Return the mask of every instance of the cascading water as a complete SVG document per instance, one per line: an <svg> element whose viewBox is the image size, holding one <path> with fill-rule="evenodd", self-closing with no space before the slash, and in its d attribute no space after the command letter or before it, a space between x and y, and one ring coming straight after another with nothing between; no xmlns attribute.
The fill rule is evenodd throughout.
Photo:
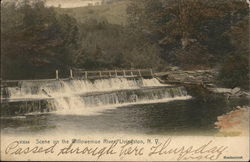
<svg viewBox="0 0 250 162"><path fill-rule="evenodd" d="M150 79L137 79L115 78L110 79L105 79L92 81L82 80L56 81L44 82L34 82L28 81L22 82L18 88L8 88L9 95L9 99L16 101L28 100L31 102L35 100L46 100L50 103L46 107L47 111L55 111L61 114L71 114L86 115L95 114L106 109L131 104L143 104L155 102L165 102L173 100L182 99L186 99L190 98L187 93L184 87L174 87L167 85L161 84L156 78Z"/></svg>
<svg viewBox="0 0 250 162"><path fill-rule="evenodd" d="M160 88L139 89L133 90L126 90L114 91L106 93L100 93L84 96L86 95L80 96L75 95L70 97L55 98L53 104L53 108L58 110L57 113L68 114L82 114L86 115L95 114L109 108L118 107L131 104L143 104L161 102L165 102L174 100L187 99L191 98L187 94L187 93L184 87L164 87Z"/></svg>
<svg viewBox="0 0 250 162"><path fill-rule="evenodd" d="M14 99L41 98L47 98L52 96L55 97L69 96L87 93L99 92L112 91L130 89L139 89L144 87L167 86L162 84L155 78L151 79L136 79L116 78L109 79L104 79L96 80L92 82L88 80L80 80L58 81L47 81L49 82L41 81L24 81L20 83L19 87L10 87L6 89L10 99Z"/></svg>

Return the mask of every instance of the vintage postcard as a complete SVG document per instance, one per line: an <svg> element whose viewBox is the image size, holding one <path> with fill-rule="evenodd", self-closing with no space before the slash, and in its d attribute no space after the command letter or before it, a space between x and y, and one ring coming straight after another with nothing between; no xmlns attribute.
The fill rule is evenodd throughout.
<svg viewBox="0 0 250 162"><path fill-rule="evenodd" d="M6 161L249 161L249 112L250 106L249 31L249 0L1 0L1 7L1 127L1 160Z"/></svg>

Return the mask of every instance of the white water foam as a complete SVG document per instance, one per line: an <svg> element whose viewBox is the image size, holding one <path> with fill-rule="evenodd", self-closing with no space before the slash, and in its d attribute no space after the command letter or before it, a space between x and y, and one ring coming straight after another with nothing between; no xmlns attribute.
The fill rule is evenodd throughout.
<svg viewBox="0 0 250 162"><path fill-rule="evenodd" d="M190 96L178 96L180 97L168 98L159 99L151 100L144 100L136 102L126 103L121 103L106 105L91 107L86 106L83 101L81 102L75 98L72 98L72 100L74 100L69 103L66 102L61 99L62 100L56 100L56 102L54 102L54 107L55 105L58 109L55 113L59 115L74 115L83 116L100 115L105 111L127 106L132 105L149 104L158 103L162 103L179 100L187 100L193 98Z"/></svg>
<svg viewBox="0 0 250 162"><path fill-rule="evenodd" d="M91 96L85 96L83 97L75 95L70 97L59 98L55 98L52 105L53 109L57 109L56 113L66 115L70 115L68 114L75 115L96 115L106 110L129 105L146 104L163 102L167 102L175 100L186 100L191 98L191 96L188 96L185 88L181 87L164 87L166 88L136 90L122 91L109 93L105 93Z"/></svg>
<svg viewBox="0 0 250 162"><path fill-rule="evenodd" d="M70 115L68 114L81 115L95 115L105 110L133 104L142 104L163 102L167 102L175 100L183 100L190 99L184 87L171 87L167 85L161 84L156 78L150 79L137 79L115 78L111 79L106 79L96 80L92 82L87 80L54 81L50 82L38 82L26 81L20 84L21 89L19 90L15 88L9 88L11 100L17 100L19 99L25 101L32 99L32 101L38 98L41 99L50 99L46 101L48 101L50 106L47 106L50 111L56 111L56 113Z"/></svg>
<svg viewBox="0 0 250 162"><path fill-rule="evenodd" d="M8 93L9 95L9 99L31 99L42 98L47 99L45 98L57 97L70 96L93 92L103 92L120 90L131 89L139 89L143 87L151 87L168 86L160 83L156 78L150 79L141 79L135 80L137 79L115 78L110 79L104 79L96 80L93 82L86 80L74 80L68 81L38 82L26 81L21 83L20 88L16 87L11 87L7 88Z"/></svg>

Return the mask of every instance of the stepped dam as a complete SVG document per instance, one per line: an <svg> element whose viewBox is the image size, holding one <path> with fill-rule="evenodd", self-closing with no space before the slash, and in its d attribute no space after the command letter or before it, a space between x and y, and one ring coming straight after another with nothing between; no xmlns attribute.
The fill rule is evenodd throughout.
<svg viewBox="0 0 250 162"><path fill-rule="evenodd" d="M9 116L22 115L36 113L50 113L69 114L86 115L95 114L109 108L127 105L142 104L162 102L166 102L174 100L182 100L191 98L184 87L180 86L174 86L162 84L155 78L145 79L141 77L139 78L113 78L90 80L70 79L72 80L30 81L20 81L17 86L1 88L2 116Z"/></svg>

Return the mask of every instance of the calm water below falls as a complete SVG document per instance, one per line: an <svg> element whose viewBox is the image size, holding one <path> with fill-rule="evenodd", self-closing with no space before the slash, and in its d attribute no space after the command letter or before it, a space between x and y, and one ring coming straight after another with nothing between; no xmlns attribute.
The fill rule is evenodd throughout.
<svg viewBox="0 0 250 162"><path fill-rule="evenodd" d="M217 131L214 127L217 117L230 111L237 106L249 105L247 100L234 100L230 102L227 102L223 100L219 100L211 103L199 103L192 99L187 100L177 100L163 103L141 104L118 107L112 109L108 109L96 115L81 115L73 114L69 115L65 114L51 113L27 115L14 117L1 117L1 132L5 134L19 135L44 134L74 134L79 135L101 133L109 133L113 134L118 133L136 134L165 135L211 135L216 133Z"/></svg>

